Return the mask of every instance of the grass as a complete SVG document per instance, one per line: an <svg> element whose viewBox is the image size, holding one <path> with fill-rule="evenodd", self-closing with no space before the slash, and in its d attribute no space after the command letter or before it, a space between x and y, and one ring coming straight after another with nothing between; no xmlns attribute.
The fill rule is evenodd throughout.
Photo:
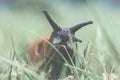
<svg viewBox="0 0 120 80"><path fill-rule="evenodd" d="M68 15L64 15L60 16L61 20L59 18L58 21L63 24L61 25L68 26L75 24L80 22L79 18L75 19L69 17L76 13L80 15L81 21L82 22L86 20L93 20L94 24L87 27L83 29L76 34L79 38L80 36L83 41L83 43L78 43L78 50L75 50L76 62L75 66L70 66L72 65L67 64L67 60L65 66L67 66L74 70L75 70L76 75L74 76L72 75L64 77L64 80L68 80L72 79L81 80L119 80L120 78L120 63L120 56L119 58L120 53L119 48L120 48L119 43L119 20L120 16L116 15L117 13L118 15L119 11L106 10L102 8L92 4L88 4L87 6L89 7L88 9L84 8L80 10L78 9L74 10L74 12L72 12L68 9L73 9L64 6L59 8L59 12L62 12L57 15L62 14L71 13ZM37 73L29 58L28 53L29 55L29 50L33 42L38 38L43 38L42 36L47 33L52 31L52 29L47 27L42 27L45 26L50 26L44 18L46 17L37 16L39 15L35 16L32 12L28 16L27 14L29 13L23 13L22 15L18 13L12 13L8 11L7 11L5 15L1 13L0 26L0 66L0 80L44 80L45 74L46 73ZM51 46L55 48L54 45L53 45L48 42ZM58 52L60 54L58 50L56 49ZM20 19L21 23L19 21ZM68 25L65 24L68 23ZM8 19L6 18L9 17ZM37 18L39 17L40 19ZM24 18L26 19L21 19ZM31 27L34 26L36 27ZM62 55L61 56L64 58Z"/></svg>

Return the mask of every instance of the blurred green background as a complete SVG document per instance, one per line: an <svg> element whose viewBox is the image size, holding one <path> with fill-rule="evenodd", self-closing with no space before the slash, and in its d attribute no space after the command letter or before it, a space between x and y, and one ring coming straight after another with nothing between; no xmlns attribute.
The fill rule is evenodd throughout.
<svg viewBox="0 0 120 80"><path fill-rule="evenodd" d="M3 56L9 58L11 52L12 54L13 50L13 43L14 45L14 49L15 49L18 56L25 55L29 53L28 51L35 40L43 36L52 32L52 29L47 20L42 12L43 10L47 10L50 15L55 22L62 27L68 27L84 22L91 20L92 20L94 24L90 25L87 26L78 31L76 34L83 42L82 43L78 43L78 52L83 58L83 53L86 46L87 44L88 46L88 51L87 53L91 54L94 58L91 59L89 64L91 68L97 75L101 75L106 72L110 73L111 67L112 69L114 64L115 68L113 72L117 75L119 75L120 71L120 42L119 43L120 37L119 35L120 31L120 1L118 0L0 0L0 56ZM0 61L0 65L2 65L0 71L2 74L2 70L4 65L3 61ZM118 80L120 79L116 79L114 80Z"/></svg>

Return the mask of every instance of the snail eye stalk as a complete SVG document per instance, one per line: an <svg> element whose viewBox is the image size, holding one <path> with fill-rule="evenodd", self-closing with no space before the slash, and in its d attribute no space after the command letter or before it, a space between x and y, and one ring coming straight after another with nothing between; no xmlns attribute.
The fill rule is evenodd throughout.
<svg viewBox="0 0 120 80"><path fill-rule="evenodd" d="M48 21L52 27L54 31L59 31L61 28L52 20L47 11L43 11L43 12L45 15Z"/></svg>
<svg viewBox="0 0 120 80"><path fill-rule="evenodd" d="M94 24L93 23L92 21L88 21L88 22L81 23L77 25L73 26L70 28L69 28L72 34L75 34L76 31L85 26L90 24Z"/></svg>

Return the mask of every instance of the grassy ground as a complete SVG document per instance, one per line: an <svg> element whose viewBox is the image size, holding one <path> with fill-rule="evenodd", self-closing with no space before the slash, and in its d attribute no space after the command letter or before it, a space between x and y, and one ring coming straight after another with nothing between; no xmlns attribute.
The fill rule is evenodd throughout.
<svg viewBox="0 0 120 80"><path fill-rule="evenodd" d="M62 4L64 5L62 6L58 5L58 8L54 7L57 5L54 5L56 4L52 5L53 10L49 10L49 13L53 18L60 26L67 27L86 21L91 20L95 23L92 25L87 26L78 31L76 35L84 42L82 43L78 43L78 49L77 53L78 57L77 61L78 65L80 63L84 65L85 69L84 70L79 67L75 67L68 65L67 66L72 68L76 70L77 72L81 72L83 74L81 75L77 75L77 77L81 80L119 80L120 78L120 48L119 44L120 45L119 41L120 37L119 35L120 29L119 25L120 25L119 21L120 17L119 15L120 11L112 9L112 8L98 6L94 4L86 4L86 6L77 6L71 7L71 5ZM39 74L35 71L33 66L26 64L31 62L30 61L28 54L29 54L29 50L32 44L36 39L41 37L51 32L52 30L50 26L41 11L36 13L32 11L20 11L5 9L7 10L1 10L0 13L0 80L43 80L44 78L44 74ZM74 76L68 76L70 77L65 77L65 80L71 80L68 78L70 78L74 80Z"/></svg>

